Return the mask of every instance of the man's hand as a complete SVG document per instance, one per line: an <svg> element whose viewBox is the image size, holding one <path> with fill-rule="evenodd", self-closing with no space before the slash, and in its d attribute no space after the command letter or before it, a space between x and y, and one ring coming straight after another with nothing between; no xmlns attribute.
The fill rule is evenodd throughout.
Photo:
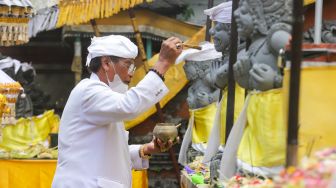
<svg viewBox="0 0 336 188"><path fill-rule="evenodd" d="M154 137L152 141L151 142L144 145L144 154L149 155L157 153L164 152L170 149L176 142L175 143L171 140L165 143L161 140L157 138ZM179 137L177 137L177 144L179 141Z"/></svg>
<svg viewBox="0 0 336 188"><path fill-rule="evenodd" d="M171 65L175 64L175 61L177 57L181 54L183 47L182 42L179 38L175 37L170 37L162 43L159 55L159 59L157 63L155 64L153 68L163 75L164 75Z"/></svg>

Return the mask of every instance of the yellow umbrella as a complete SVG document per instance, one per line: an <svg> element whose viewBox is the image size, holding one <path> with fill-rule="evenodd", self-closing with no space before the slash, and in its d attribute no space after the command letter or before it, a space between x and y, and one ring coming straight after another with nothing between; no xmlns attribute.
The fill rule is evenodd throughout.
<svg viewBox="0 0 336 188"><path fill-rule="evenodd" d="M59 5L59 9L60 11L56 27L60 27L64 25L76 25L81 23L85 23L93 19L106 18L118 13L122 10L125 10L133 7L136 5L147 2L151 2L154 0L129 0L125 1L117 0L60 0Z"/></svg>

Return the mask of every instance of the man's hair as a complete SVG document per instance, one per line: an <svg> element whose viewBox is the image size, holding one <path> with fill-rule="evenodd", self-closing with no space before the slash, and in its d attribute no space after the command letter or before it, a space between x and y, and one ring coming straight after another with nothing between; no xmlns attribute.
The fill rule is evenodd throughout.
<svg viewBox="0 0 336 188"><path fill-rule="evenodd" d="M96 57L92 59L91 59L88 69L90 72L97 73L99 69L101 66L101 56L97 57ZM109 56L112 62L114 63L118 63L121 58L116 56Z"/></svg>

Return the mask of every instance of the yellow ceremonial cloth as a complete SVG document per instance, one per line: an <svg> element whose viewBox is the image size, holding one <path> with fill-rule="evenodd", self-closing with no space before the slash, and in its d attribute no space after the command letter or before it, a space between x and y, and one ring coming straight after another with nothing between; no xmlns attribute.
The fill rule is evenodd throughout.
<svg viewBox="0 0 336 188"><path fill-rule="evenodd" d="M336 66L319 65L318 67L306 66L301 69L300 98L299 104L299 160L305 155L326 147L336 147L336 138L334 134L336 133ZM289 81L289 77L290 73L289 70L285 70L284 82L285 110L287 111L288 107Z"/></svg>
<svg viewBox="0 0 336 188"><path fill-rule="evenodd" d="M227 104L227 96L228 92L226 88L225 90L224 88L222 98L221 115L221 120L220 139L220 144L223 145L225 144L226 124L226 120ZM234 122L236 121L243 107L245 98L245 89L241 88L238 84L236 84L235 89L235 96L234 115Z"/></svg>
<svg viewBox="0 0 336 188"><path fill-rule="evenodd" d="M8 150L19 150L26 149L30 145L34 145L40 142L45 141L48 137L50 132L54 130L58 131L59 121L59 116L54 114L54 110L50 110L39 116L34 116L30 118L21 118L17 121L15 125L6 125L2 130L2 141L0 141L0 148Z"/></svg>
<svg viewBox="0 0 336 188"><path fill-rule="evenodd" d="M238 151L238 159L253 166L262 167L268 167L284 165L285 163L286 135L287 134L283 113L283 100L282 89L275 89L264 92L254 93L249 93L250 99L247 110L247 122Z"/></svg>
<svg viewBox="0 0 336 188"><path fill-rule="evenodd" d="M50 188L53 178L57 162L56 160L0 160L0 188ZM132 171L132 188L148 188L147 170L141 171Z"/></svg>
<svg viewBox="0 0 336 188"><path fill-rule="evenodd" d="M193 116L194 120L193 126L192 129L192 143L197 143L195 144L203 143L207 143L212 127L214 123L216 111L216 103L213 103L209 105L202 108L190 110L190 116ZM192 118L193 117L189 118L192 119Z"/></svg>
<svg viewBox="0 0 336 188"><path fill-rule="evenodd" d="M308 5L316 2L314 1L316 0L304 0L304 5Z"/></svg>

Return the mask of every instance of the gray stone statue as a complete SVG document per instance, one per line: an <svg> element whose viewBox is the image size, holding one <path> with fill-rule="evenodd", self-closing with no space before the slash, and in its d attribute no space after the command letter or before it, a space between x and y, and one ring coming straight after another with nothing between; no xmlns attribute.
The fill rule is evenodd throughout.
<svg viewBox="0 0 336 188"><path fill-rule="evenodd" d="M330 20L328 21L323 21L322 29L321 42L324 43L336 43L336 20ZM304 33L304 38L305 42L312 43L314 42L314 28L310 28L309 30Z"/></svg>
<svg viewBox="0 0 336 188"><path fill-rule="evenodd" d="M219 89L223 89L226 87L228 79L228 64L229 56L230 40L230 36L231 24L216 22L215 22L213 27L211 28L210 28L209 32L213 39L215 48L217 52L222 52L223 54L222 60L218 61L214 61L211 65L209 73L206 76L207 81L214 87L221 88Z"/></svg>
<svg viewBox="0 0 336 188"><path fill-rule="evenodd" d="M237 23L239 37L245 39L250 39L251 43L246 52L242 51L238 54L237 61L234 66L234 76L239 85L246 89L252 90L254 89L262 91L278 88L282 86L282 78L277 65L277 59L280 49L284 48L289 41L291 29L289 24L291 17L291 7L288 0L241 0L239 7L234 13L234 16Z"/></svg>
<svg viewBox="0 0 336 188"><path fill-rule="evenodd" d="M215 116L213 112L216 108L215 102L218 101L220 91L219 89L211 85L206 78L206 76L209 72L211 64L215 61L220 61L222 54L216 51L211 43L202 43L202 51L191 49L184 51L178 58L177 62L185 61L184 70L189 83L187 102L189 106L190 113L190 117L187 130L184 136L180 151L179 162L184 165L194 160L196 156L202 155L205 150L207 141ZM191 143L192 147L189 147Z"/></svg>
<svg viewBox="0 0 336 188"><path fill-rule="evenodd" d="M220 59L212 59L214 60L198 61L190 61L186 60L186 64L185 62L184 68L187 78L190 82L190 86L188 90L188 96L187 101L190 109L195 109L204 107L217 101L219 96L219 90L216 88L211 86L205 78L205 77L208 73L210 69L210 65L214 62L220 61Z"/></svg>

